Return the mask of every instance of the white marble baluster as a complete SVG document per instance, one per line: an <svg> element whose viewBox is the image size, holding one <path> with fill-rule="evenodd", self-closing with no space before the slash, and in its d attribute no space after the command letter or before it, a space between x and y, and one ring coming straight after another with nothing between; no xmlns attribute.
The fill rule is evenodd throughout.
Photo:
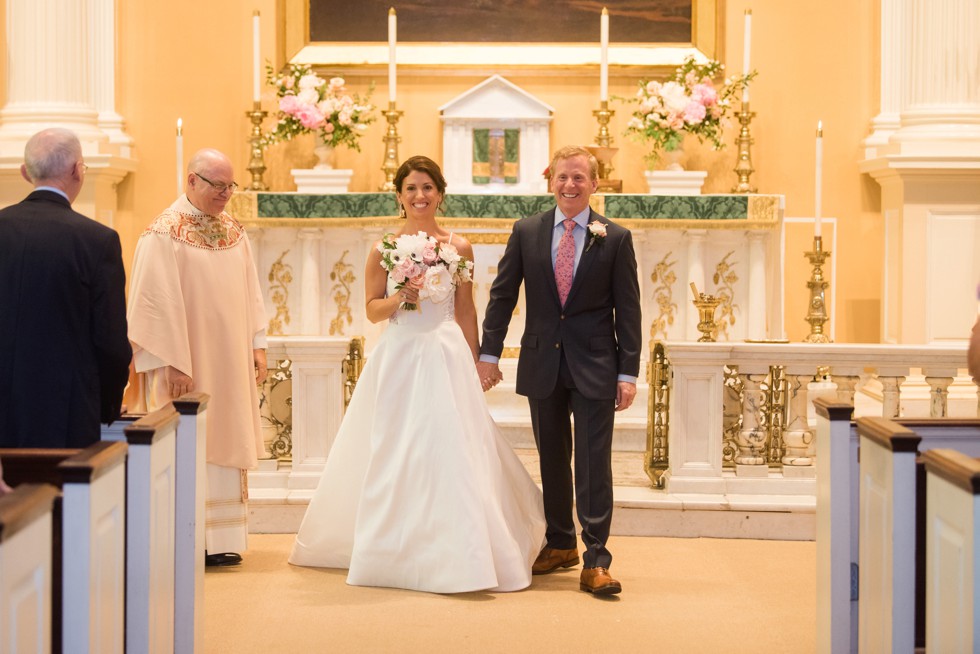
<svg viewBox="0 0 980 654"><path fill-rule="evenodd" d="M758 340L767 338L767 315L768 317L766 286L766 255L765 246L768 235L767 231L757 230L752 230L747 233L749 249L748 305L747 314L748 321L747 338Z"/></svg>
<svg viewBox="0 0 980 654"><path fill-rule="evenodd" d="M707 230L703 229L685 230L685 236L687 240L687 288L683 289L682 297L688 298L684 305L687 309L686 314L688 318L686 322L686 339L690 341L697 341L701 335L697 328L699 320L698 311L692 304L688 289L691 283L695 284L699 292L708 293L705 283L705 256L704 247L707 236Z"/></svg>
<svg viewBox="0 0 980 654"><path fill-rule="evenodd" d="M889 418L899 418L901 414L900 395L900 386L905 380L905 376L889 375L881 375L879 372L879 379L882 385L882 417Z"/></svg>
<svg viewBox="0 0 980 654"><path fill-rule="evenodd" d="M320 303L321 297L319 247L322 230L315 228L304 228L299 231L298 237L301 243L301 333L305 335L320 335Z"/></svg>
<svg viewBox="0 0 980 654"><path fill-rule="evenodd" d="M930 417L935 418L940 418L947 417L948 413L948 389L953 381L953 376L932 376L927 373L924 379L930 388Z"/></svg>
<svg viewBox="0 0 980 654"><path fill-rule="evenodd" d="M785 451L781 459L784 466L809 466L813 464L812 458L808 456L808 452L813 442L813 433L810 429L807 418L807 409L808 405L807 394L807 386L813 376L812 374L800 374L798 367L787 367L786 376L788 387L788 418L786 428L783 432L783 440Z"/></svg>
<svg viewBox="0 0 980 654"><path fill-rule="evenodd" d="M849 404L853 406L856 386L860 378L857 374L847 374L843 373L839 374L835 368L832 374L832 379L837 386L837 398L838 402Z"/></svg>
<svg viewBox="0 0 980 654"><path fill-rule="evenodd" d="M735 458L737 475L742 476L761 476L769 474L766 462L766 451L767 431L764 426L763 409L765 402L765 392L761 387L767 376L767 371L753 370L742 372L743 387L742 428L737 438L738 452ZM741 366L743 371L750 366Z"/></svg>

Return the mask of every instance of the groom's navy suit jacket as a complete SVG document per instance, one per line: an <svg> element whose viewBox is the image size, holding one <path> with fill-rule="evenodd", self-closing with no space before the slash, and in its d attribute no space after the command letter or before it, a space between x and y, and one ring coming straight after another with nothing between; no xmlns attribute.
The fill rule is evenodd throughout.
<svg viewBox="0 0 980 654"><path fill-rule="evenodd" d="M516 392L536 400L549 396L556 386L562 352L577 389L584 397L594 400L610 400L616 397L618 375L638 376L642 341L639 292L634 248L630 231L613 223L591 210L588 222L598 221L606 225L607 236L594 239L589 233L564 309L560 303L551 256L555 209L516 221L498 268L483 325L482 354L500 357L510 320L519 297L521 283L525 286L526 329L522 337L516 384Z"/></svg>
<svg viewBox="0 0 980 654"><path fill-rule="evenodd" d="M118 417L131 357L125 313L125 276L118 233L72 210L69 201L55 192L43 190L31 193L24 201L0 211L0 447L34 447L57 448L86 446L100 439L100 422L110 422Z"/></svg>

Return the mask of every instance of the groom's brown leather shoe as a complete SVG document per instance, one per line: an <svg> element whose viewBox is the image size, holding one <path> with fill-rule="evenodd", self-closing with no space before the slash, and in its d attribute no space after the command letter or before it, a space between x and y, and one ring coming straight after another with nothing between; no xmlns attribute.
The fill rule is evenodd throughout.
<svg viewBox="0 0 980 654"><path fill-rule="evenodd" d="M612 578L607 569L600 567L583 568L580 578L580 586L581 590L592 593L595 595L611 595L620 593L622 589L620 582Z"/></svg>
<svg viewBox="0 0 980 654"><path fill-rule="evenodd" d="M536 575L549 573L561 568L568 568L576 565L580 563L579 554L577 548L573 549L557 549L545 547L539 554L532 566L532 574Z"/></svg>

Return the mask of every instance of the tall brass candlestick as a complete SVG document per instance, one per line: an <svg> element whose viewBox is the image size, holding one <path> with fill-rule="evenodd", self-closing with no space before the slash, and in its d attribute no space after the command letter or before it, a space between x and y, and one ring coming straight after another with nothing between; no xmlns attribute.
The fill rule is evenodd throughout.
<svg viewBox="0 0 980 654"><path fill-rule="evenodd" d="M828 319L825 297L826 290L829 286L828 282L824 280L822 266L831 253L822 249L822 236L814 236L813 250L805 253L813 268L810 279L807 283L810 293L810 298L806 320L810 325L812 331L804 338L804 342L811 343L829 343L830 339L823 331L824 325Z"/></svg>
<svg viewBox="0 0 980 654"><path fill-rule="evenodd" d="M599 131L595 139L596 147L592 153L597 157L598 167L598 175L600 182L600 192L621 191L621 181L617 182L610 181L613 168L611 161L612 157L619 149L610 147L613 141L608 127L611 117L616 113L608 108L608 100L601 100L599 109L592 111L599 124ZM606 182L605 187L602 182Z"/></svg>
<svg viewBox="0 0 980 654"><path fill-rule="evenodd" d="M252 111L246 112L252 124L252 130L249 138L251 158L247 170L251 173L252 179L247 189L254 191L268 191L268 185L264 183L263 176L267 168L264 162L264 149L262 143L262 137L261 124L268 113L262 110L260 101L254 101Z"/></svg>
<svg viewBox="0 0 980 654"><path fill-rule="evenodd" d="M749 178L754 171L752 165L750 148L753 142L750 132L750 123L755 114L749 110L749 102L742 102L741 111L735 113L741 126L737 142L739 151L737 163L734 170L738 176L738 184L732 188L732 193L756 193L758 189L750 184Z"/></svg>
<svg viewBox="0 0 980 654"><path fill-rule="evenodd" d="M383 192L390 192L395 191L394 178L399 166L398 155L398 144L401 140L397 132L397 123L403 112L397 110L395 101L390 101L388 109L384 114L388 123L388 128L383 140L385 144L385 159L382 168L385 174L385 181L379 189Z"/></svg>

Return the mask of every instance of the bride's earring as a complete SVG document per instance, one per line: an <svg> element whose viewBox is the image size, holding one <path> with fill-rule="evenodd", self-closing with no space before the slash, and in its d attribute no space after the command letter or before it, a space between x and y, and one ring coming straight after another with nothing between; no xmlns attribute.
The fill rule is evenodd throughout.
<svg viewBox="0 0 980 654"><path fill-rule="evenodd" d="M404 219L408 218L407 217L407 213L403 204L399 203L399 218Z"/></svg>

